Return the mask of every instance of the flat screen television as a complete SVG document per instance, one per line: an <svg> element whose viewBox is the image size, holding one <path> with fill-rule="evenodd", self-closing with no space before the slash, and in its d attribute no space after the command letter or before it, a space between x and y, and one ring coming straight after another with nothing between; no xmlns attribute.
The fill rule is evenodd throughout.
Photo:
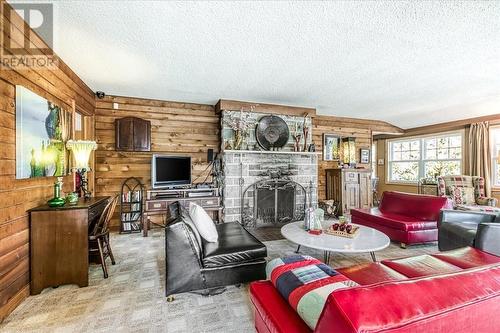
<svg viewBox="0 0 500 333"><path fill-rule="evenodd" d="M156 189L161 188L171 188L183 186L191 184L191 157L179 156L169 156L153 155L152 160L151 171L152 187Z"/></svg>

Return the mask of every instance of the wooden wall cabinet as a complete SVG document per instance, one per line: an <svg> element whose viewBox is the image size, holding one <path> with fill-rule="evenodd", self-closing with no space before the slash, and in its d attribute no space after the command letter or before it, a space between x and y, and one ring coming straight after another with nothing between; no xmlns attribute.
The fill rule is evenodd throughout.
<svg viewBox="0 0 500 333"><path fill-rule="evenodd" d="M326 169L326 200L334 200L340 204L339 213L341 215L345 215L349 214L351 209L356 208L370 208L372 205L371 170L363 169L343 169L338 168L334 169Z"/></svg>
<svg viewBox="0 0 500 333"><path fill-rule="evenodd" d="M151 122L137 117L127 117L115 120L115 134L116 150L121 151L150 151L151 147Z"/></svg>

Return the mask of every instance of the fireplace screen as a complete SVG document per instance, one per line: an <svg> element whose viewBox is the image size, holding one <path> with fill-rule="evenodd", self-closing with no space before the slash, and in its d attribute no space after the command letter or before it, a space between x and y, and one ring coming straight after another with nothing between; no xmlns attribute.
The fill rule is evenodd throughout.
<svg viewBox="0 0 500 333"><path fill-rule="evenodd" d="M293 221L297 221L303 219L306 202L306 193L304 188L299 184L293 181L285 179L271 179L267 180L263 180L251 185L244 191L242 199L242 220L245 227L255 227L280 226Z"/></svg>

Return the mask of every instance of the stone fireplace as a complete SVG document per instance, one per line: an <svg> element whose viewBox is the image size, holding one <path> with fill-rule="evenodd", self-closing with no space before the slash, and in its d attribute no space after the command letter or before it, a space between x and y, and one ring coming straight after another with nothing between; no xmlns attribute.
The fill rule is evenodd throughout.
<svg viewBox="0 0 500 333"><path fill-rule="evenodd" d="M317 205L317 154L305 152L239 151L227 151L222 155L223 163L223 188L224 222L238 221L248 228L271 227L280 227L286 223L303 219L305 209L310 203Z"/></svg>
<svg viewBox="0 0 500 333"><path fill-rule="evenodd" d="M256 230L262 227L279 227L287 223L303 219L305 208L310 204L317 206L317 194L318 178L317 173L319 152L295 152L293 134L305 126L309 129L306 139L302 136L300 143L301 151L312 142L312 125L310 117L276 114L275 116L282 118L288 126L290 134L288 143L278 150L263 150L257 142L255 135L255 127L261 118L270 114L256 112L221 110L222 160L222 173L221 177L225 222L238 221L246 227ZM233 129L228 126L228 121L234 117L242 117L242 112L247 121L252 124L249 134L240 150L231 150L231 143L236 141Z"/></svg>

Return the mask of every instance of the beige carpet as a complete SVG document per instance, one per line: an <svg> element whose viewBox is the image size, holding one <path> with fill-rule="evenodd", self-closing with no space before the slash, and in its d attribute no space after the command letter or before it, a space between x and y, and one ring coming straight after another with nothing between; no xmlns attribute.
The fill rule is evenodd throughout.
<svg viewBox="0 0 500 333"><path fill-rule="evenodd" d="M254 332L252 314L246 285L239 288L232 286L223 294L210 297L204 297L189 293L178 295L173 303L168 303L164 296L165 268L164 239L163 230L154 229L146 239L137 234L129 235L112 234L112 245L117 262L115 266L108 265L110 275L109 279L103 279L100 266L92 265L90 271L90 287L62 286L56 289L47 288L40 295L29 297L0 325L0 332L190 332ZM434 252L438 251L436 245L414 246L404 250L392 243L389 248L376 253L379 260ZM291 254L297 248L287 240L266 241L270 258ZM334 255L330 264L334 267L348 266L352 264L371 261L368 253L358 255ZM309 254L322 260L322 252L302 248L302 253Z"/></svg>

